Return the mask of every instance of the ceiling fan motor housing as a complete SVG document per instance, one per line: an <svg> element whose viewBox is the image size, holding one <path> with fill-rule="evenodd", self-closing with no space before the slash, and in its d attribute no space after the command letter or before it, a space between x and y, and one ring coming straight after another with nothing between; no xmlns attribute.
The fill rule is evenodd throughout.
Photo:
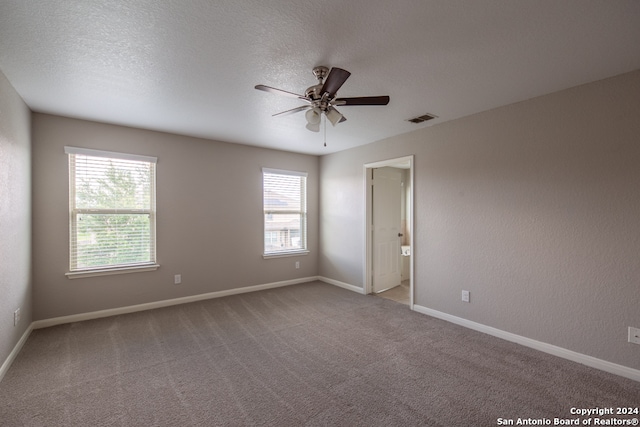
<svg viewBox="0 0 640 427"><path fill-rule="evenodd" d="M321 93L320 93L323 86L322 84L318 84L310 87L305 91L305 97L306 97L311 100L317 100L321 98Z"/></svg>
<svg viewBox="0 0 640 427"><path fill-rule="evenodd" d="M322 96L323 81L329 72L329 68L324 66L318 66L313 68L312 72L317 79L319 83L310 87L305 91L305 95L311 102L314 107L320 107L323 111L326 110L327 105L322 105L317 101L321 100Z"/></svg>

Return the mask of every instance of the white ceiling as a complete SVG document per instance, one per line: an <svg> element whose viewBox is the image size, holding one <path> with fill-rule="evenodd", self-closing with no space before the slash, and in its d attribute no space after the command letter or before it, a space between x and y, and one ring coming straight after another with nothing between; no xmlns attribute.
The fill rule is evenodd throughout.
<svg viewBox="0 0 640 427"><path fill-rule="evenodd" d="M283 0L0 0L0 68L32 110L60 115L311 154L330 153L595 80L640 69L640 0L438 0L333 0L298 2ZM255 84L263 84L298 93L317 82L310 71L315 65L337 66L353 73L338 93L340 97L390 95L391 101L387 107L339 107L349 121L327 128L327 147L323 147L323 134L306 131L304 113L275 118L270 115L304 104L297 100L255 90ZM426 124L414 125L405 120L428 112L440 117Z"/></svg>

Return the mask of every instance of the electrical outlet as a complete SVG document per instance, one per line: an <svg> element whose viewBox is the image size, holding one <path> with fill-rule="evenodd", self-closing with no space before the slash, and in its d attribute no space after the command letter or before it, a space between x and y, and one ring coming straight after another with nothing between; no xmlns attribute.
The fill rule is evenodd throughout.
<svg viewBox="0 0 640 427"><path fill-rule="evenodd" d="M297 261L295 263L295 268L298 269L300 268L300 263L301 262Z"/></svg>
<svg viewBox="0 0 640 427"><path fill-rule="evenodd" d="M468 291L463 290L462 293L461 297L463 302L470 302L470 292Z"/></svg>
<svg viewBox="0 0 640 427"><path fill-rule="evenodd" d="M19 307L18 309L14 311L14 326L17 326L20 321L21 317L21 310Z"/></svg>
<svg viewBox="0 0 640 427"><path fill-rule="evenodd" d="M174 284L181 284L182 280L181 279L181 274L176 274L174 277Z"/></svg>
<svg viewBox="0 0 640 427"><path fill-rule="evenodd" d="M631 343L640 344L640 328L629 327L628 330L628 341Z"/></svg>

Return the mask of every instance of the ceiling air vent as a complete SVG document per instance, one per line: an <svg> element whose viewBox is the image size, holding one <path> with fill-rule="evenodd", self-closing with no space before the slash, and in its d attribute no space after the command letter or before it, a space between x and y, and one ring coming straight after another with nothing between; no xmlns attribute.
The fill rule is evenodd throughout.
<svg viewBox="0 0 640 427"><path fill-rule="evenodd" d="M414 118L408 119L409 122L419 124L417 123L422 123L427 121L430 120L437 118L437 116L430 114L425 114Z"/></svg>

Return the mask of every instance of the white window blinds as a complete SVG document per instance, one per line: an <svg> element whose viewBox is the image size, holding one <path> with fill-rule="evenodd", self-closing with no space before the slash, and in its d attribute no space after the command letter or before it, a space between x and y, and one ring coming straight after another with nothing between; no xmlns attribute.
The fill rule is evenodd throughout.
<svg viewBox="0 0 640 427"><path fill-rule="evenodd" d="M155 238L155 174L156 158L151 157L84 149L73 147L65 147L65 152L69 155L70 257L70 272L149 265L156 263Z"/></svg>
<svg viewBox="0 0 640 427"><path fill-rule="evenodd" d="M264 255L272 255L307 251L307 204L306 187L307 173L301 172L287 171L263 168L263 194L264 216Z"/></svg>

